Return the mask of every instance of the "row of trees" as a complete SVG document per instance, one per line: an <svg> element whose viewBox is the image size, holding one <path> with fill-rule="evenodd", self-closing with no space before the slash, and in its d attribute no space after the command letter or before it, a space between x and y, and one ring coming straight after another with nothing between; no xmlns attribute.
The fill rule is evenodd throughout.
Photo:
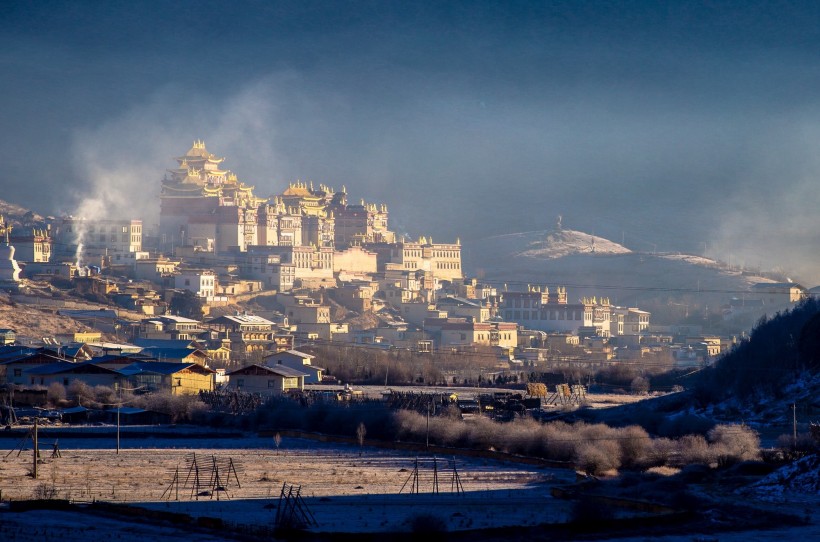
<svg viewBox="0 0 820 542"><path fill-rule="evenodd" d="M178 423L190 422L203 419L210 408L195 395L174 395L170 393L153 393L136 395L128 391L119 391L107 386L91 386L79 380L75 380L66 388L63 384L56 382L51 384L48 389L47 396L49 403L55 406L81 405L88 408L105 410L122 406L141 408L170 415L173 422Z"/></svg>
<svg viewBox="0 0 820 542"><path fill-rule="evenodd" d="M731 396L746 399L755 395L779 398L783 396L783 388L800 374L806 372L816 372L820 367L820 302L810 297L791 310L778 314L770 319L763 316L750 335L716 363L713 367L702 372L695 389L697 398L705 404L718 402Z"/></svg>
<svg viewBox="0 0 820 542"><path fill-rule="evenodd" d="M310 347L328 373L342 382L361 384L404 385L411 384L444 385L522 385L528 382L542 382L548 385L567 382L580 383L598 382L619 390L643 393L649 391L652 376L671 369L672 365L662 364L654 357L642 363L632 362L607 365L601 368L592 367L580 361L569 362L545 372L543 368L529 368L519 371L498 372L497 366L499 359L496 352L488 348L478 348L474 351L459 353L440 351L423 353L404 349L384 349L375 347L329 344Z"/></svg>

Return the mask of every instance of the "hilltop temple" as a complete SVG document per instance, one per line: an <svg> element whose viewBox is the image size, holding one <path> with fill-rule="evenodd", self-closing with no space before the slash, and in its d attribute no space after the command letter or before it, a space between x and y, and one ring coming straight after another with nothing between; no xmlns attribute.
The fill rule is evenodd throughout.
<svg viewBox="0 0 820 542"><path fill-rule="evenodd" d="M164 251L174 252L175 247L192 247L197 250L219 254L246 252L278 254L282 263L304 261L306 266L318 267L333 273L333 252L362 247L378 255L380 269L392 264L406 271L425 270L448 279L461 277L460 244L435 245L423 238L417 243L396 242L396 235L388 228L388 210L385 204L366 203L350 204L345 186L339 192L328 186L302 182L290 183L282 194L262 199L253 194L254 188L239 181L236 175L222 166L224 159L211 154L202 140L196 140L185 155L176 158L178 167L168 170L161 183L160 246Z"/></svg>
<svg viewBox="0 0 820 542"><path fill-rule="evenodd" d="M268 199L255 197L253 187L240 182L235 174L222 168L223 159L208 152L203 141L197 140L185 155L176 158L179 167L169 170L162 181L160 221L160 241L166 250L185 245L208 246L218 253L233 250L245 251L250 246L297 246L310 245L341 248L368 243L394 242L396 236L388 228L388 213L386 205L367 204L349 205L344 187L340 193L325 185L314 188L313 183L292 182L282 194Z"/></svg>

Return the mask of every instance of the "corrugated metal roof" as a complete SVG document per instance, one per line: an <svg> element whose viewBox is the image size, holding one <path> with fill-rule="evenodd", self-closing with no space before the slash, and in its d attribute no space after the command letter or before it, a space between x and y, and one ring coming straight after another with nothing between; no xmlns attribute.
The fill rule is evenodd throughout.
<svg viewBox="0 0 820 542"><path fill-rule="evenodd" d="M272 367L265 366L256 364L252 364L226 374L229 376L239 373L249 368L254 367L259 368L269 373L285 377L303 377L308 376L308 374L285 366L279 365Z"/></svg>

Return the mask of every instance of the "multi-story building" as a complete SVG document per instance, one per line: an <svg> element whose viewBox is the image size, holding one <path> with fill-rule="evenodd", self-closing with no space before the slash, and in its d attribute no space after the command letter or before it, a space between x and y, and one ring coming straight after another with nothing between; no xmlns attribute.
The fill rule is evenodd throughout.
<svg viewBox="0 0 820 542"><path fill-rule="evenodd" d="M255 260L258 270L263 263L264 256L272 256L278 259L280 268L287 265L291 267L284 271L280 269L280 273L292 274L291 288L296 281L303 283L333 281L333 247L319 247L312 245L300 246L258 246L248 247L252 258L261 257ZM273 259L267 258L267 265L275 265Z"/></svg>
<svg viewBox="0 0 820 542"><path fill-rule="evenodd" d="M612 307L611 326L610 328L611 336L639 336L648 330L651 313L635 308Z"/></svg>
<svg viewBox="0 0 820 542"><path fill-rule="evenodd" d="M347 205L347 197L344 186L342 192L336 195L331 206L336 219L335 226L335 246L342 248L357 245L372 243L394 243L396 234L388 229L388 210L386 205L381 205L366 203L362 200L358 205Z"/></svg>
<svg viewBox="0 0 820 542"><path fill-rule="evenodd" d="M483 304L459 297L449 296L437 300L436 307L440 310L445 310L450 317L462 317L474 322L486 322L490 317L490 308Z"/></svg>
<svg viewBox="0 0 820 542"><path fill-rule="evenodd" d="M269 350L278 350L275 338L277 334L274 323L258 316L245 314L227 315L206 321L203 325L219 333L218 339L229 339L232 352L240 354L252 354L256 352L263 352ZM288 346L292 348L292 343Z"/></svg>
<svg viewBox="0 0 820 542"><path fill-rule="evenodd" d="M458 240L453 244L434 244L431 239L422 237L416 242L378 243L364 245L367 249L377 253L379 271L385 271L392 263L405 271L423 271L430 272L437 280L454 280L462 278L461 255L461 246Z"/></svg>
<svg viewBox="0 0 820 542"><path fill-rule="evenodd" d="M167 250L174 247L192 244L190 239L214 239L216 251L223 252L234 246L244 247L256 243L257 208L265 201L253 195L253 188L239 182L235 174L219 167L224 160L209 153L203 141L195 141L190 150L183 156L176 158L179 167L169 170L162 182L159 237L161 248Z"/></svg>
<svg viewBox="0 0 820 542"><path fill-rule="evenodd" d="M95 220L68 216L59 222L54 234L55 252L65 259L74 260L86 265L133 265L137 260L147 258L148 254L142 251L143 224L141 220L129 219L105 219Z"/></svg>
<svg viewBox="0 0 820 542"><path fill-rule="evenodd" d="M23 262L45 263L51 260L53 244L50 228L23 227L25 228L15 228L10 235L10 244L14 246L16 250L15 255L16 260ZM0 215L0 224L3 219Z"/></svg>
<svg viewBox="0 0 820 542"><path fill-rule="evenodd" d="M286 316L291 323L331 323L330 306L305 295L277 295L276 299L278 303L284 306Z"/></svg>
<svg viewBox="0 0 820 542"><path fill-rule="evenodd" d="M199 297L207 299L213 298L216 294L216 284L217 278L213 271L206 269L194 269L192 270L179 270L174 277L174 288L191 291Z"/></svg>
<svg viewBox="0 0 820 542"><path fill-rule="evenodd" d="M265 289L274 290L278 292L292 291L296 277L296 266L290 263L283 263L280 254L272 254L265 249L269 247L250 247L244 263L240 268L243 277L260 281Z"/></svg>
<svg viewBox="0 0 820 542"><path fill-rule="evenodd" d="M495 346L510 350L517 347L517 327L516 323L500 322L493 323L489 322L470 322L465 319L450 319L441 325L440 336L440 348L460 348L472 346Z"/></svg>
<svg viewBox="0 0 820 542"><path fill-rule="evenodd" d="M162 182L160 224L160 245L165 251L180 246L197 246L220 253L246 250L250 246L312 246L323 248L338 245L343 248L365 242L393 242L394 236L387 228L387 208L375 205L347 206L345 191L337 193L322 184L315 190L312 183L291 183L281 195L266 200L253 195L253 187L240 182L235 174L222 168L223 159L208 152L203 141L196 141L185 155L177 158L178 167L168 171ZM337 231L337 215L340 227Z"/></svg>
<svg viewBox="0 0 820 542"><path fill-rule="evenodd" d="M140 322L138 334L140 338L147 339L174 340L186 340L190 341L194 339L203 332L199 321L174 315L163 315L145 319Z"/></svg>
<svg viewBox="0 0 820 542"><path fill-rule="evenodd" d="M500 314L504 320L515 322L529 329L553 332L568 332L577 333L580 328L593 328L595 304L588 300L584 300L580 303L573 304L567 303L566 289L561 287L556 288L550 292L549 288L529 287L527 291L510 291L502 293L499 308Z"/></svg>

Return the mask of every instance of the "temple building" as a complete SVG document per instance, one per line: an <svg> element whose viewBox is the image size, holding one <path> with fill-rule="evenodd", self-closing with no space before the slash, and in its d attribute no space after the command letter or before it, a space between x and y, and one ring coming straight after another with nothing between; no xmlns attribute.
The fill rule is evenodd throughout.
<svg viewBox="0 0 820 542"><path fill-rule="evenodd" d="M265 199L254 196L252 187L238 181L236 175L221 167L224 159L207 152L204 142L197 140L184 156L176 158L179 167L169 170L162 182L160 224L160 245L163 250L173 252L176 247L192 247L193 251L211 252L217 255L243 253L254 254L255 258L242 262L248 275L265 275L264 283L286 286L290 283L323 283L333 278L334 272L348 271L333 263L336 252L357 271L370 270L377 264L379 272L390 268L431 273L436 279L451 280L462 277L460 244L434 244L424 238L417 243L396 242L396 234L388 229L387 205L371 203L348 204L345 186L338 192L328 186L299 181L290 184L281 194ZM285 274L276 269L277 265L290 266Z"/></svg>
<svg viewBox="0 0 820 542"><path fill-rule="evenodd" d="M216 252L224 252L235 246L243 251L248 245L257 244L258 208L266 201L254 196L252 187L239 182L236 175L220 167L224 160L208 152L203 141L197 140L184 156L177 157L178 167L170 170L162 181L159 237L161 246L165 250L172 250L176 246L196 245L212 239Z"/></svg>
<svg viewBox="0 0 820 542"><path fill-rule="evenodd" d="M172 252L175 247L192 246L218 253L245 251L251 246L290 246L337 247L341 248L375 242L392 242L396 236L387 229L387 209L385 205L370 204L348 205L346 190L337 192L328 186L302 182L290 183L281 195L265 199L254 196L252 187L239 182L235 174L221 167L224 159L209 152L202 140L196 140L185 155L176 158L177 167L168 171L161 182L160 243L163 250Z"/></svg>
<svg viewBox="0 0 820 542"><path fill-rule="evenodd" d="M27 226L20 228L15 228L13 233L10 237L10 242L16 247L16 260L23 262L47 263L51 260L53 241L51 235L50 227L40 228L33 226ZM0 222L2 222L2 217L0 217Z"/></svg>

